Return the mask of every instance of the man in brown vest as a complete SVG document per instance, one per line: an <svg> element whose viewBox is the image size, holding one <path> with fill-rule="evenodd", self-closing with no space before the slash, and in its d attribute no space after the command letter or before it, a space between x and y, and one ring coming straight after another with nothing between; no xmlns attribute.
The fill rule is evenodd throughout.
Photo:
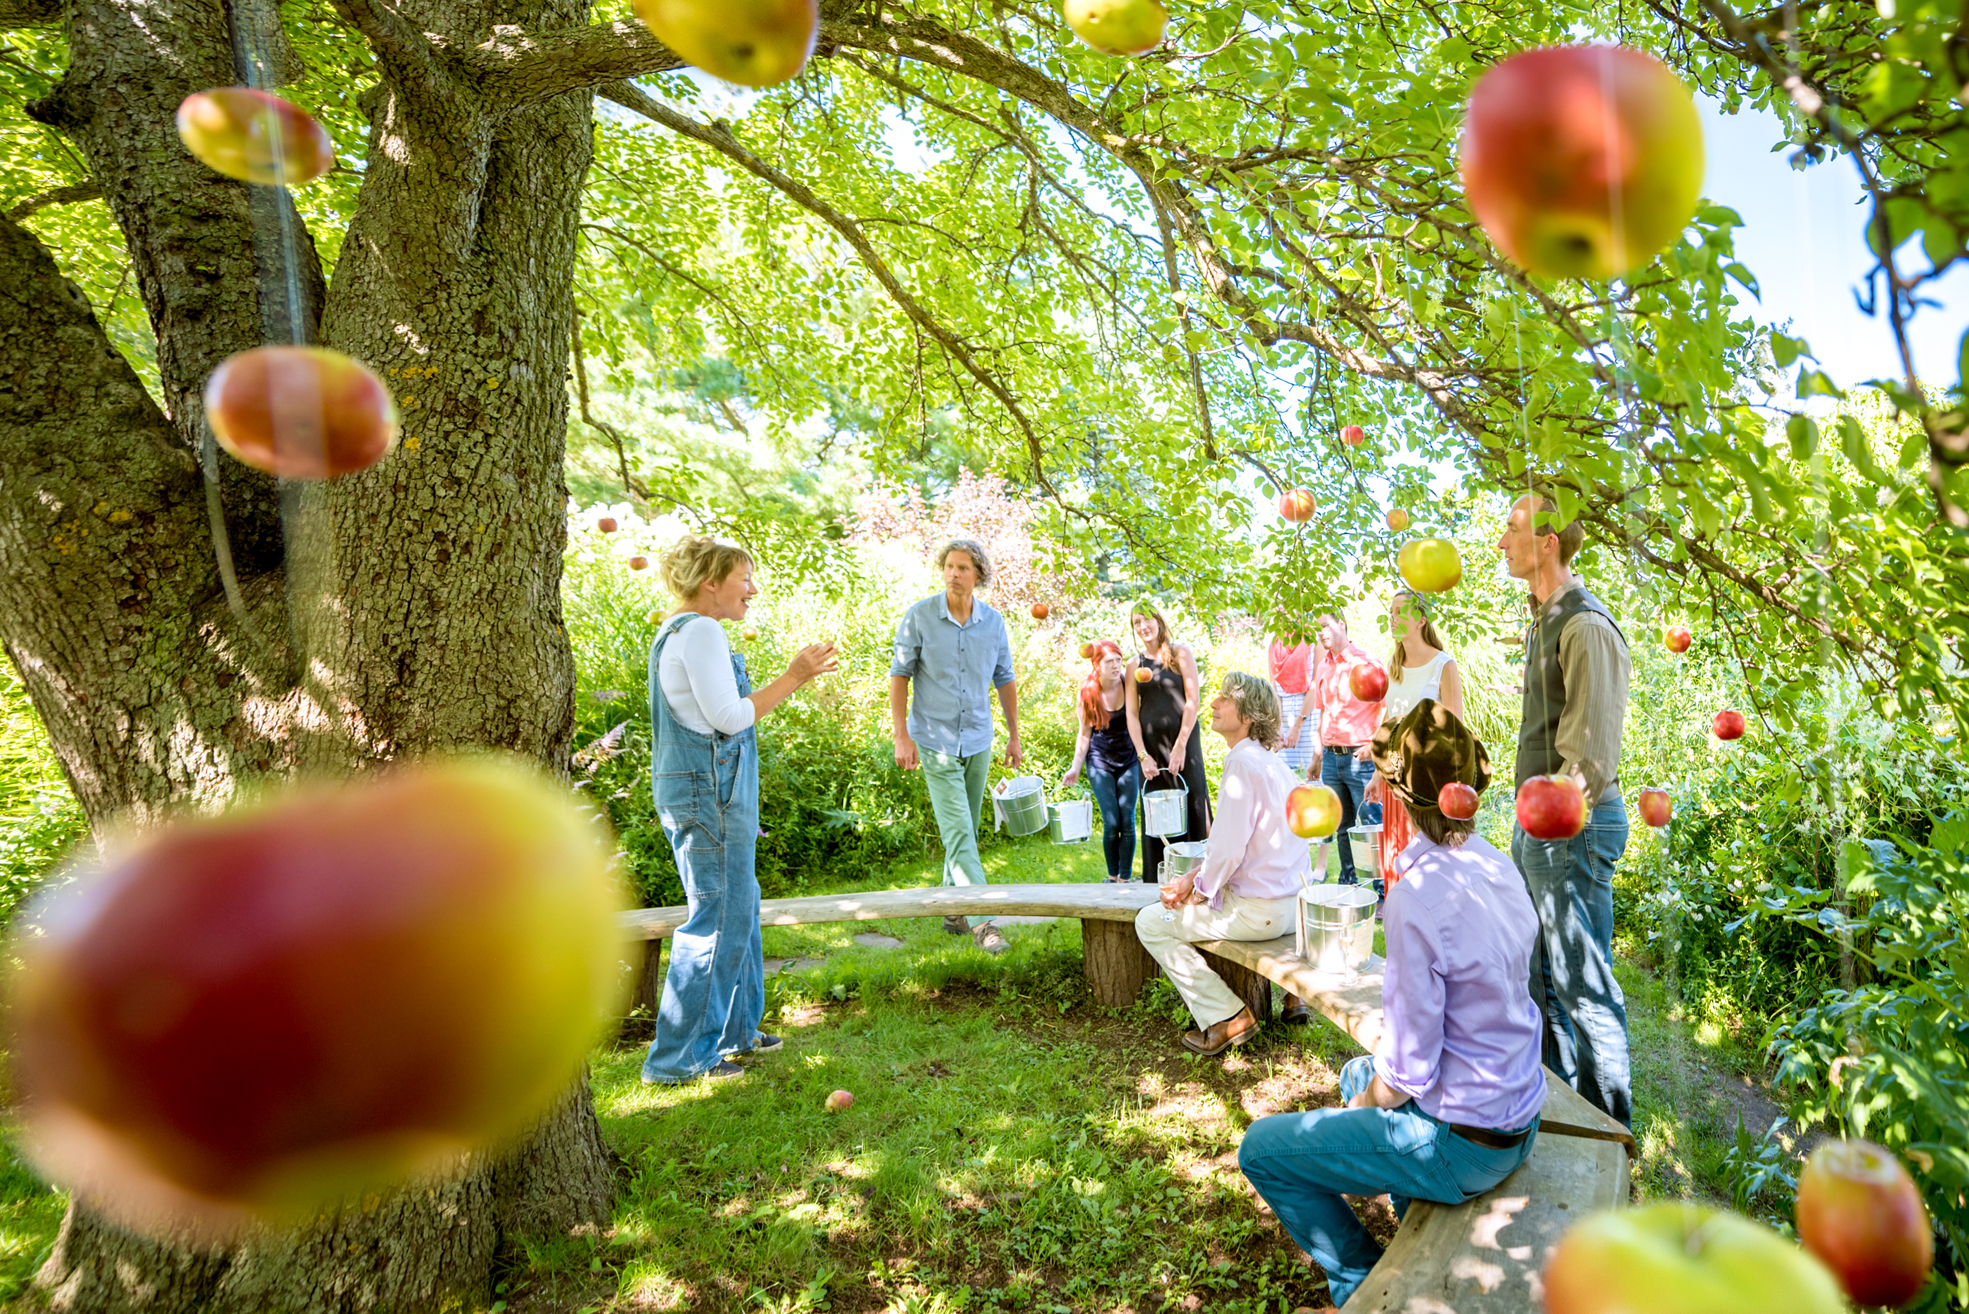
<svg viewBox="0 0 1969 1314"><path fill-rule="evenodd" d="M1580 784L1590 810L1583 833L1569 839L1542 842L1516 828L1511 851L1540 917L1540 939L1532 961L1530 987L1544 1018L1543 1062L1609 1115L1631 1126L1631 1081L1625 1004L1612 968L1612 876L1615 862L1625 853L1628 825L1617 773L1631 671L1628 644L1607 609L1587 592L1569 566L1584 537L1577 520L1558 529L1555 505L1541 496L1526 496L1514 504L1498 545L1511 575L1528 582L1533 618L1526 637L1522 716L1515 775L1518 786L1537 774L1567 776Z"/></svg>

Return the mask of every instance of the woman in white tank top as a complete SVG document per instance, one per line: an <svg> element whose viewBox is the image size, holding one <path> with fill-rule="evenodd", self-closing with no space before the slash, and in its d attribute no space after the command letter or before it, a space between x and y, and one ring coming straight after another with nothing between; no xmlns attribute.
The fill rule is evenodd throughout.
<svg viewBox="0 0 1969 1314"><path fill-rule="evenodd" d="M1440 702L1461 720L1466 716L1460 671L1431 623L1424 595L1404 591L1396 594L1390 602L1390 633L1395 642L1389 665L1390 681L1383 703L1383 721L1398 719L1425 698ZM1374 785L1383 804L1383 826L1379 843L1379 867L1387 889L1399 879L1392 862L1414 835L1413 825L1401 802L1382 787L1378 777Z"/></svg>

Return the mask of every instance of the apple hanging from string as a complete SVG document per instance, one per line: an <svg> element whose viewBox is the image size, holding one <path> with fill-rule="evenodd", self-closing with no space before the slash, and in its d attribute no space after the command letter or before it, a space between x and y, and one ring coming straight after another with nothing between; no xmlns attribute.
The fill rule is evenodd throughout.
<svg viewBox="0 0 1969 1314"><path fill-rule="evenodd" d="M244 182L268 186L300 186L330 171L335 161L333 143L319 123L305 111L281 97L253 88L233 85L194 93L181 102L176 114L177 134L194 157L223 175Z"/></svg>
<svg viewBox="0 0 1969 1314"><path fill-rule="evenodd" d="M1692 644L1692 633L1689 627L1682 625L1668 627L1664 635L1664 643L1670 652L1678 654L1686 652Z"/></svg>
<svg viewBox="0 0 1969 1314"><path fill-rule="evenodd" d="M1406 530L1411 522L1409 515L1406 511L1400 508L1390 509L1386 516L1386 522L1388 529L1394 532L1401 532Z"/></svg>
<svg viewBox="0 0 1969 1314"><path fill-rule="evenodd" d="M1438 793L1437 806L1444 816L1454 820L1469 820L1476 817L1480 801L1479 792L1468 783L1454 781L1444 784Z"/></svg>
<svg viewBox="0 0 1969 1314"><path fill-rule="evenodd" d="M1151 672L1147 666L1137 665L1133 674L1133 679L1139 684L1145 684L1153 678Z"/></svg>
<svg viewBox="0 0 1969 1314"><path fill-rule="evenodd" d="M1716 714L1712 726L1715 737L1720 740L1729 741L1740 739L1745 732L1745 718L1741 713L1734 710L1725 709Z"/></svg>
<svg viewBox="0 0 1969 1314"><path fill-rule="evenodd" d="M1439 593L1455 586L1462 578L1462 566L1458 550L1452 542L1440 538L1426 537L1409 541L1398 551L1397 568L1405 582L1414 590L1425 593Z"/></svg>
<svg viewBox="0 0 1969 1314"><path fill-rule="evenodd" d="M1657 787L1648 787L1641 790L1638 796L1637 809L1644 823L1650 827L1658 829L1668 826L1672 818L1672 799L1667 790Z"/></svg>
<svg viewBox="0 0 1969 1314"><path fill-rule="evenodd" d="M1043 621L1047 619L1050 614L1050 608L1045 602L1031 604L1030 613L1034 619Z"/></svg>
<svg viewBox="0 0 1969 1314"><path fill-rule="evenodd" d="M271 345L250 349L227 358L209 377L202 397L207 419L220 446L241 462L279 478L321 480L359 472L376 464L395 447L399 432L397 408L388 388L376 374L346 354L324 348Z"/></svg>
<svg viewBox="0 0 1969 1314"><path fill-rule="evenodd" d="M1314 517L1316 506L1314 498L1308 490L1301 488L1295 488L1287 492L1280 497L1278 505L1279 514L1288 521L1295 523L1304 523Z"/></svg>
<svg viewBox="0 0 1969 1314"><path fill-rule="evenodd" d="M1378 703L1385 697L1389 683L1387 668L1374 661L1369 660L1358 663L1349 672L1349 689L1355 699L1365 703Z"/></svg>
<svg viewBox="0 0 1969 1314"><path fill-rule="evenodd" d="M819 21L817 0L631 0L635 13L651 33L689 64L726 81L757 88L785 83L801 73L815 45Z"/></svg>
<svg viewBox="0 0 1969 1314"><path fill-rule="evenodd" d="M1828 1266L1856 1305L1897 1307L1911 1302L1926 1285L1934 1257L1933 1230L1919 1190L1897 1156L1883 1147L1866 1141L1838 1140L1822 1142L1812 1153L1799 1179L1796 1200L1796 1226L1803 1246Z"/></svg>
<svg viewBox="0 0 1969 1314"><path fill-rule="evenodd" d="M617 523L614 518L603 516L597 522L597 530L604 535L616 533Z"/></svg>
<svg viewBox="0 0 1969 1314"><path fill-rule="evenodd" d="M1083 43L1100 53L1117 56L1140 56L1161 45L1168 15L1160 0L1065 0L1061 11L1069 28Z"/></svg>
<svg viewBox="0 0 1969 1314"><path fill-rule="evenodd" d="M1365 431L1360 425L1350 424L1343 427L1340 432L1341 439L1346 445L1353 446L1361 445L1365 439Z"/></svg>
<svg viewBox="0 0 1969 1314"><path fill-rule="evenodd" d="M1308 839L1325 838L1335 833L1342 818L1342 803L1336 791L1322 784L1301 784L1287 793L1286 816L1288 827L1296 836Z"/></svg>
<svg viewBox="0 0 1969 1314"><path fill-rule="evenodd" d="M1564 1234L1543 1271L1544 1314L1845 1314L1846 1307L1833 1276L1813 1257L1772 1230L1738 1215L1679 1202L1593 1213Z"/></svg>
<svg viewBox="0 0 1969 1314"><path fill-rule="evenodd" d="M1518 787L1515 798L1515 812L1519 826L1527 835L1540 840L1566 839L1578 835L1584 829L1588 814L1587 804L1580 786L1570 777L1542 775L1531 777Z"/></svg>
<svg viewBox="0 0 1969 1314"><path fill-rule="evenodd" d="M1704 174L1703 130L1691 93L1660 60L1641 51L1609 45L1570 45L1527 50L1491 66L1471 90L1460 149L1460 172L1469 206L1492 241L1513 262L1533 275L1601 280L1621 277L1645 265L1677 239L1694 214Z"/></svg>

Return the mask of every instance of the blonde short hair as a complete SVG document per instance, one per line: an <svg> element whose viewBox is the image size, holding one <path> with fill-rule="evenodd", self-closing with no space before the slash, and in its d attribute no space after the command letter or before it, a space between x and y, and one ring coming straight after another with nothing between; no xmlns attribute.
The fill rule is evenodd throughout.
<svg viewBox="0 0 1969 1314"><path fill-rule="evenodd" d="M959 538L948 541L935 556L935 568L941 573L950 552L961 551L970 557L978 574L978 587L989 586L993 573L991 563L983 545L975 540L966 538Z"/></svg>
<svg viewBox="0 0 1969 1314"><path fill-rule="evenodd" d="M1282 743L1282 709L1278 696L1269 679L1239 671L1226 673L1220 692L1234 701L1237 714L1248 726L1248 735L1268 750L1276 750Z"/></svg>
<svg viewBox="0 0 1969 1314"><path fill-rule="evenodd" d="M665 584L680 600L688 602L707 584L721 584L741 565L752 566L753 560L743 548L732 542L707 536L687 536L671 548L661 560L661 570Z"/></svg>

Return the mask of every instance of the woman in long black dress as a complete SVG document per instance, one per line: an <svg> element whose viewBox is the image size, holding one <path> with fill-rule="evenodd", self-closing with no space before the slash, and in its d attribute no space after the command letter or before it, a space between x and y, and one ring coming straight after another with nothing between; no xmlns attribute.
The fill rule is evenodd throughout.
<svg viewBox="0 0 1969 1314"><path fill-rule="evenodd" d="M1137 601L1130 620L1143 652L1130 662L1126 680L1128 732L1142 765L1144 799L1157 788L1172 789L1171 774L1179 774L1188 790L1188 828L1182 836L1158 837L1142 832L1142 881L1155 883L1166 841L1207 839L1212 815L1200 736L1194 733L1200 704L1200 680L1193 652L1188 645L1173 642L1165 619L1151 602Z"/></svg>

